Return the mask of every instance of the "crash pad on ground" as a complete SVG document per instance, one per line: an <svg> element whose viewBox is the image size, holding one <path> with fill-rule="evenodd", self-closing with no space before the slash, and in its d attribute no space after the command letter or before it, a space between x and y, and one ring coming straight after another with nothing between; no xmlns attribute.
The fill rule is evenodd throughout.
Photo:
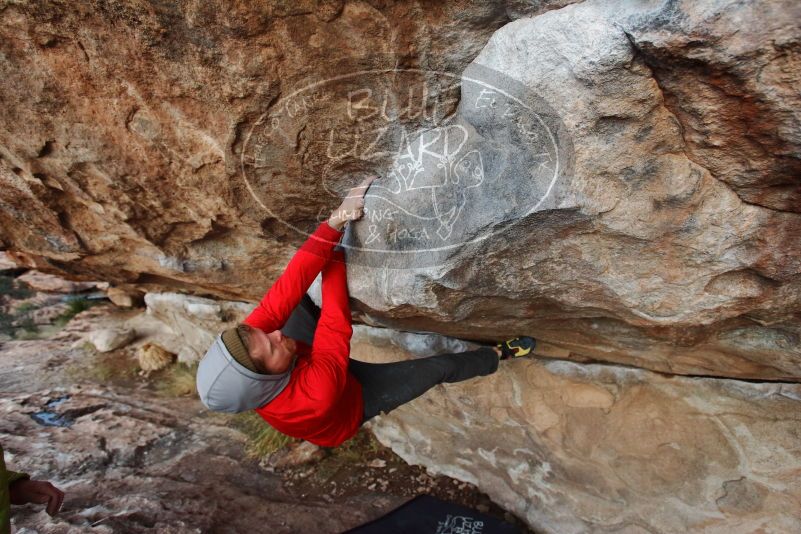
<svg viewBox="0 0 801 534"><path fill-rule="evenodd" d="M382 517L348 531L344 534L520 534L518 528L506 522L460 505L444 501L428 495L420 495Z"/></svg>

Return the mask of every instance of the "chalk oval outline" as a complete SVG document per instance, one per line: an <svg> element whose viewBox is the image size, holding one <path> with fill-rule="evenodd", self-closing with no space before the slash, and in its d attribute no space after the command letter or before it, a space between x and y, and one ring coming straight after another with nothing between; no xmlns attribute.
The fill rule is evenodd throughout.
<svg viewBox="0 0 801 534"><path fill-rule="evenodd" d="M285 97L286 101L301 93L328 83L361 75L370 75L408 72L412 73L445 75L462 81L466 80L497 92L514 101L533 114L548 134L556 157L556 163L552 179L541 199L519 219L527 217L536 211L539 206L548 198L558 178L561 167L559 147L550 128L544 122L538 113L520 99L507 91L493 86L483 81L467 76L463 73L459 75L442 71L419 69L406 69L389 68L363 70L339 75L314 82L294 91ZM301 229L279 217L263 203L254 190L248 179L245 169L245 157L247 153L247 147L254 130L263 123L265 118L269 115L269 111L262 114L253 124L245 136L243 140L240 162L241 173L247 189L253 199L272 217L299 234L311 238L311 233ZM371 248L340 243L343 248L364 252L388 253L393 254L418 254L422 252L439 252L481 242L492 236L494 232L490 232L469 240L433 248L425 248L405 250L398 250ZM491 70L506 78L510 77L483 65L470 64L465 72L476 65L484 69Z"/></svg>

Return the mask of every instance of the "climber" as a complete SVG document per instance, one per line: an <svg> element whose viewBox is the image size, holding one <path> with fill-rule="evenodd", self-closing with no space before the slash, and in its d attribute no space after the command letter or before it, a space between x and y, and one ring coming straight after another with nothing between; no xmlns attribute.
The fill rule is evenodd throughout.
<svg viewBox="0 0 801 534"><path fill-rule="evenodd" d="M218 336L199 364L196 381L201 400L211 411L240 412L253 409L277 431L321 446L334 447L353 436L361 424L382 412L386 413L418 396L439 383L461 381L495 372L499 360L530 354L535 344L532 338L517 338L493 347L484 347L473 351L384 364L373 364L350 359L351 319L347 288L345 258L341 249L334 249L343 235L345 224L362 218L365 194L375 177L370 177L351 190L337 210L306 240L259 304L242 323ZM322 272L322 309L318 308L306 293L315 278Z"/></svg>

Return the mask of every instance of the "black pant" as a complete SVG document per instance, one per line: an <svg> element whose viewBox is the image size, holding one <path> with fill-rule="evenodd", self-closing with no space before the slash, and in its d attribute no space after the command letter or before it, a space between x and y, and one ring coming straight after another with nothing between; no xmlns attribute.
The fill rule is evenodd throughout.
<svg viewBox="0 0 801 534"><path fill-rule="evenodd" d="M368 363L350 359L349 370L360 383L362 387L364 406L363 423L381 413L386 413L420 396L435 385L445 382L458 382L478 376L489 375L496 371L499 361L497 354L489 346L478 350L455 354L444 354L425 358L382 364ZM306 294L282 329L284 335L311 345L319 316L320 310Z"/></svg>

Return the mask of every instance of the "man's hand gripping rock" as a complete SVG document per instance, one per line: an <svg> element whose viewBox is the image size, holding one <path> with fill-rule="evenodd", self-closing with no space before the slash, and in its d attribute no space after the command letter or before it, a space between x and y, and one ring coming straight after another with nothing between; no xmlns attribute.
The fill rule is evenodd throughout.
<svg viewBox="0 0 801 534"><path fill-rule="evenodd" d="M364 197L372 182L378 178L377 176L369 176L362 181L359 185L350 189L347 195L339 207L333 211L327 223L336 230L341 231L349 221L354 221L360 219L364 214L364 208L365 202Z"/></svg>

